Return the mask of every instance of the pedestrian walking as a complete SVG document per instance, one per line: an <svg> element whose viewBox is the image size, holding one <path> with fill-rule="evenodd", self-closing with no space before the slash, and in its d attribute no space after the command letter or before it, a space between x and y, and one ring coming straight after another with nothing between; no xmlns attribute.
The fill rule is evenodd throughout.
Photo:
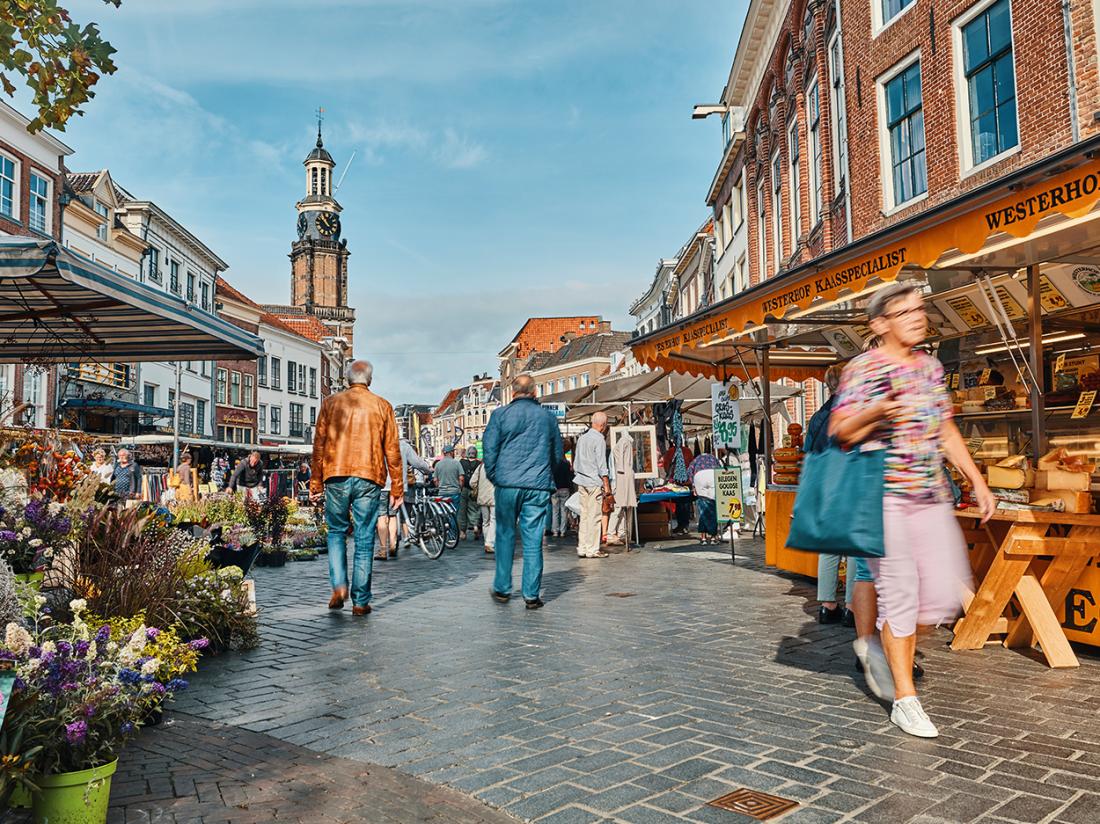
<svg viewBox="0 0 1100 824"><path fill-rule="evenodd" d="M836 600L839 576L840 556L821 553L818 558L817 597L819 603L818 622L824 624L843 622L844 626L851 627L856 624L851 609L856 578L853 561L848 563L845 578L845 594L843 605ZM822 451L836 441L828 435L829 419L836 401L842 370L839 365L833 365L825 372L824 381L830 396L811 418L806 428L805 451L809 453Z"/></svg>
<svg viewBox="0 0 1100 824"><path fill-rule="evenodd" d="M601 548L601 523L604 496L611 497L606 442L604 436L607 426L607 418L603 412L597 412L592 417L590 427L578 438L574 463L574 480L580 493L581 512L578 530L577 556L584 558L606 558L609 554Z"/></svg>
<svg viewBox="0 0 1100 824"><path fill-rule="evenodd" d="M555 489L551 497L551 532L553 537L564 537L568 527L568 512L565 505L573 491L574 473L568 458L563 454L562 459L556 463L553 469L553 477ZM568 452L573 448L571 443L567 443L562 446Z"/></svg>
<svg viewBox="0 0 1100 824"><path fill-rule="evenodd" d="M444 457L436 463L434 472L438 489L438 496L448 498L454 508L456 515L460 516L461 498L461 490L465 480L462 471L462 465L454 458L455 446L448 445L443 448Z"/></svg>
<svg viewBox="0 0 1100 824"><path fill-rule="evenodd" d="M347 534L350 527L355 535L350 593L355 616L365 616L371 612L373 557L377 521L387 472L391 481L388 505L395 510L402 505L405 485L396 419L391 404L369 390L374 370L368 361L358 360L348 366L346 378L349 388L322 401L314 433L310 488L313 501L324 498L327 529L329 571L332 594L328 605L330 609L341 609L349 594L347 562Z"/></svg>
<svg viewBox="0 0 1100 824"><path fill-rule="evenodd" d="M718 543L718 530L716 504L715 477L716 471L714 467L706 467L695 472L692 480L693 488L699 512L698 517L698 529L700 536L700 542L705 545Z"/></svg>
<svg viewBox="0 0 1100 824"><path fill-rule="evenodd" d="M181 502L192 501L195 497L194 493L192 457L189 452L184 452L180 458L180 463L174 468L175 500ZM169 485L172 486L173 478L169 477Z"/></svg>
<svg viewBox="0 0 1100 824"><path fill-rule="evenodd" d="M940 362L915 348L925 340L927 320L920 291L910 284L893 284L876 293L868 305L869 324L880 344L853 359L844 370L829 430L845 448L886 449L883 494L884 557L868 561L878 597L877 626L893 683L891 722L910 735L929 738L939 735L917 696L913 676L917 627L949 622L959 614L963 590L970 585L971 574L962 533L954 516L952 492L943 466L945 456L970 482L984 522L994 514L996 503L953 421Z"/></svg>
<svg viewBox="0 0 1100 824"><path fill-rule="evenodd" d="M247 458L240 461L234 471L229 481L228 488L231 492L241 488L246 496L250 496L260 501L266 498L264 487L265 469L260 452L253 450Z"/></svg>
<svg viewBox="0 0 1100 824"><path fill-rule="evenodd" d="M112 471L110 482L113 486L116 493L121 499L131 499L141 496L141 467L133 461L130 450L126 448L120 448L117 454L117 458Z"/></svg>
<svg viewBox="0 0 1100 824"><path fill-rule="evenodd" d="M387 469L386 480L379 506L379 516L377 524L378 550L374 560L385 560L396 557L399 548L398 527L398 515L399 507L394 506L390 497L392 492L392 479ZM413 484L410 478L411 470L428 477L432 470L430 464L419 456L410 442L404 436L398 440L402 464L402 476L405 480L406 490Z"/></svg>
<svg viewBox="0 0 1100 824"><path fill-rule="evenodd" d="M464 540L469 532L469 540L477 540L480 536L480 510L476 493L472 491L471 480L481 465L475 446L469 446L466 450L465 457L460 461L463 479L460 496L459 523L460 539Z"/></svg>
<svg viewBox="0 0 1100 824"><path fill-rule="evenodd" d="M480 510L485 554L494 554L496 510L495 505L495 489L486 472L484 463L482 461L475 471L471 484L471 493Z"/></svg>
<svg viewBox="0 0 1100 824"><path fill-rule="evenodd" d="M528 609L538 609L544 605L540 597L543 566L542 542L549 514L550 496L555 487L552 469L563 456L561 437L556 420L537 403L534 379L523 373L513 383L513 402L493 411L483 438L484 462L487 476L494 485L496 514L495 537L496 572L491 594L496 602L507 603L512 593L512 570L518 524L523 552L522 594Z"/></svg>

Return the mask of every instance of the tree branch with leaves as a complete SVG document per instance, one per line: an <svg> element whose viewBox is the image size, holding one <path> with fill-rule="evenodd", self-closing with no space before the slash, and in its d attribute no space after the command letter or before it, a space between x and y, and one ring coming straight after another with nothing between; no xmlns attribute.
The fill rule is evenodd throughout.
<svg viewBox="0 0 1100 824"><path fill-rule="evenodd" d="M80 25L54 0L1 0L0 5L0 86L8 96L15 96L19 77L31 89L38 112L28 127L32 133L47 127L62 131L72 114L82 114L82 106L95 95L93 88L103 74L113 74L117 68L111 57L117 51L104 39L95 23ZM106 4L119 7L123 0L102 0Z"/></svg>

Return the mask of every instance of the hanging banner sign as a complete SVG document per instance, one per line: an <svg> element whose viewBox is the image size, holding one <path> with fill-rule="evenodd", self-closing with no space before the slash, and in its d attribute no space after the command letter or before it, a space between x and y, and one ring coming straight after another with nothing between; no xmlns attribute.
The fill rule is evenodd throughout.
<svg viewBox="0 0 1100 824"><path fill-rule="evenodd" d="M741 437L740 384L732 383L715 383L711 385L713 439L715 448L741 449Z"/></svg>
<svg viewBox="0 0 1100 824"><path fill-rule="evenodd" d="M741 469L737 467L733 469L715 469L716 510L718 521L735 522L741 522L743 518L743 501L741 483Z"/></svg>
<svg viewBox="0 0 1100 824"><path fill-rule="evenodd" d="M564 423L566 416L567 408L566 404L560 403L546 403L541 406L547 411L560 423Z"/></svg>

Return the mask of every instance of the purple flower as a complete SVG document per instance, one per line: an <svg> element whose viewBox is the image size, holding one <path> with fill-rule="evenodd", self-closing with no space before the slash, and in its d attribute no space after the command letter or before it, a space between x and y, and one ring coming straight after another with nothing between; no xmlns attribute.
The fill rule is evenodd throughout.
<svg viewBox="0 0 1100 824"><path fill-rule="evenodd" d="M209 647L209 640L205 638L199 638L189 642L188 645L192 650L199 651Z"/></svg>
<svg viewBox="0 0 1100 824"><path fill-rule="evenodd" d="M96 643L101 645L110 641L111 626L106 624L100 627L95 636Z"/></svg>
<svg viewBox="0 0 1100 824"><path fill-rule="evenodd" d="M164 685L158 682L153 682L151 685L151 690L154 694L159 695L164 695L167 691Z"/></svg>
<svg viewBox="0 0 1100 824"><path fill-rule="evenodd" d="M147 639L151 640L155 640L159 635L161 631L157 628L153 627L148 627L146 630Z"/></svg>
<svg viewBox="0 0 1100 824"><path fill-rule="evenodd" d="M86 718L91 718L95 715L96 709L95 705L90 704L85 706L83 713Z"/></svg>
<svg viewBox="0 0 1100 824"><path fill-rule="evenodd" d="M10 530L0 530L0 541L11 542L17 540L17 536L15 532Z"/></svg>
<svg viewBox="0 0 1100 824"><path fill-rule="evenodd" d="M167 683L166 687L168 691L177 692L187 689L189 684L185 679L179 678L173 678Z"/></svg>
<svg viewBox="0 0 1100 824"><path fill-rule="evenodd" d="M81 640L76 643L74 649L75 655L82 658L86 655L90 647L90 643L87 641Z"/></svg>
<svg viewBox="0 0 1100 824"><path fill-rule="evenodd" d="M69 743L75 745L80 744L85 740L88 730L87 723L83 720L79 720L66 726L66 737Z"/></svg>
<svg viewBox="0 0 1100 824"><path fill-rule="evenodd" d="M136 670L128 668L126 668L119 671L118 676L119 681L128 685L134 685L140 682L142 677L140 672Z"/></svg>
<svg viewBox="0 0 1100 824"><path fill-rule="evenodd" d="M134 726L131 722L127 721L122 724L120 728L121 733L125 735L133 731Z"/></svg>

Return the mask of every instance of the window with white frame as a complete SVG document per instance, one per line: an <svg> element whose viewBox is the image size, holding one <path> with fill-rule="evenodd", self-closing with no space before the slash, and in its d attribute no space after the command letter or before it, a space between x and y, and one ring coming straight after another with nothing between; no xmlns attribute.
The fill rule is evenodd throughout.
<svg viewBox="0 0 1100 824"><path fill-rule="evenodd" d="M893 208L919 197L927 191L927 178L920 64L919 54L916 59L903 65L879 84L881 105L885 129L885 156L887 163L887 173L884 186L887 208Z"/></svg>
<svg viewBox="0 0 1100 824"><path fill-rule="evenodd" d="M258 404L258 429L259 433L266 433L267 423L267 404Z"/></svg>
<svg viewBox="0 0 1100 824"><path fill-rule="evenodd" d="M157 283L162 282L162 277L159 264L160 256L159 249L151 246L148 251L149 261L149 266L148 271L150 280Z"/></svg>
<svg viewBox="0 0 1100 824"><path fill-rule="evenodd" d="M241 373L238 371L231 371L230 378L229 406L241 407Z"/></svg>
<svg viewBox="0 0 1100 824"><path fill-rule="evenodd" d="M723 248L727 247L732 241L736 228L733 217L733 197L723 207L723 221L725 225L725 243Z"/></svg>
<svg viewBox="0 0 1100 824"><path fill-rule="evenodd" d="M49 231L49 204L50 182L47 178L36 173L32 172L29 177L29 225L32 229L45 233Z"/></svg>
<svg viewBox="0 0 1100 824"><path fill-rule="evenodd" d="M810 216L811 225L816 226L822 216L823 206L822 141L820 111L820 86L816 76L808 88L806 95L808 128L808 156Z"/></svg>
<svg viewBox="0 0 1100 824"><path fill-rule="evenodd" d="M872 0L873 18L874 28L876 33L890 23L903 11L912 5L916 0Z"/></svg>
<svg viewBox="0 0 1100 824"><path fill-rule="evenodd" d="M277 435L281 434L281 406L272 405L269 410L270 418L270 434Z"/></svg>
<svg viewBox="0 0 1100 824"><path fill-rule="evenodd" d="M243 405L248 408L255 408L255 377L250 374L243 375L244 383L244 388Z"/></svg>
<svg viewBox="0 0 1100 824"><path fill-rule="evenodd" d="M734 274L735 280L735 294L744 290L748 287L747 268L747 260L745 255L741 255L735 265L735 270Z"/></svg>
<svg viewBox="0 0 1100 824"><path fill-rule="evenodd" d="M216 403L225 405L227 401L227 389L228 373L226 369L218 369L216 377Z"/></svg>
<svg viewBox="0 0 1100 824"><path fill-rule="evenodd" d="M757 227L757 237L759 273L759 277L762 281L767 278L768 274L767 233L766 220L765 181L762 176L757 186L756 196L758 220Z"/></svg>
<svg viewBox="0 0 1100 824"><path fill-rule="evenodd" d="M842 181L847 172L848 161L847 154L847 143L845 99L841 37L835 32L830 43L828 52L830 85L830 110L832 114L834 127L832 131L832 149L834 194L840 194Z"/></svg>
<svg viewBox="0 0 1100 824"><path fill-rule="evenodd" d="M1010 0L996 0L976 5L954 26L957 60L961 59L961 86L958 96L963 112L963 130L969 136L962 141L964 169L972 169L1017 147L1019 142Z"/></svg>
<svg viewBox="0 0 1100 824"><path fill-rule="evenodd" d="M96 233L98 239L102 241L106 241L108 237L108 227L110 216L110 211L107 205L98 200L94 200L93 203L95 212L101 219L101 223L97 226Z"/></svg>
<svg viewBox="0 0 1100 824"><path fill-rule="evenodd" d="M783 218L782 195L782 159L778 150L773 156L770 164L771 174L771 187L773 215L772 227L774 248L774 267L777 272L780 268L783 257Z"/></svg>
<svg viewBox="0 0 1100 824"><path fill-rule="evenodd" d="M18 218L16 211L18 202L17 191L17 165L14 160L0 153L0 215L14 219Z"/></svg>
<svg viewBox="0 0 1100 824"><path fill-rule="evenodd" d="M800 142L797 118L791 124L788 131L788 145L790 180L789 186L791 223L792 227L791 236L791 247L792 253L797 250L798 239L801 234L801 196L800 173Z"/></svg>
<svg viewBox="0 0 1100 824"><path fill-rule="evenodd" d="M267 355L257 357L257 369L258 383L260 387L267 387L268 383L267 366Z"/></svg>
<svg viewBox="0 0 1100 824"><path fill-rule="evenodd" d="M181 289L179 275L179 261L172 260L169 264L170 275L169 282L170 288L172 292L179 294Z"/></svg>

